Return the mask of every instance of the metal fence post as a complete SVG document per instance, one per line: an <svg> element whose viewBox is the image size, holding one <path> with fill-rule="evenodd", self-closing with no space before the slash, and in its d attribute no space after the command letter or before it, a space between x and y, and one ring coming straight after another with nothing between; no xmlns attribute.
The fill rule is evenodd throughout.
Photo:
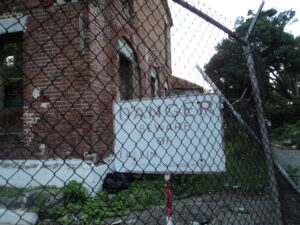
<svg viewBox="0 0 300 225"><path fill-rule="evenodd" d="M282 224L281 219L281 212L280 208L279 194L277 188L277 182L275 176L273 159L269 141L268 132L266 124L266 120L264 114L260 91L258 84L258 82L255 71L254 66L253 56L252 55L249 42L247 46L243 46L245 56L246 56L250 77L252 88L254 95L255 105L257 113L262 144L266 159L267 171L269 179L269 184L271 191L272 198L275 204L275 210L278 217L277 224L280 225Z"/></svg>

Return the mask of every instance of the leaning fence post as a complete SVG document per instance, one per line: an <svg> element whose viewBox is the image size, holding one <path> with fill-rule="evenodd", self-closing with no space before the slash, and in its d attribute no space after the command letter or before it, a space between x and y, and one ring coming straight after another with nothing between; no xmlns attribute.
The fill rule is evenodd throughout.
<svg viewBox="0 0 300 225"><path fill-rule="evenodd" d="M263 0L258 10L249 27L244 39L246 43L243 47L244 53L246 57L252 89L253 94L258 118L258 122L261 139L262 144L265 155L267 168L267 172L269 180L269 185L271 189L271 195L273 200L275 204L275 212L278 218L276 223L280 225L282 224L281 217L281 206L279 198L279 194L277 188L277 183L274 170L274 165L271 151L266 123L265 113L263 107L259 86L255 70L255 67L250 44L248 40L252 32L264 5L264 1Z"/></svg>
<svg viewBox="0 0 300 225"><path fill-rule="evenodd" d="M260 90L258 84L258 82L255 71L253 58L252 56L250 44L249 43L245 46L243 46L245 56L247 60L247 64L249 71L252 88L254 95L255 105L257 113L260 133L261 137L262 144L266 159L267 172L269 179L269 185L271 189L271 195L273 200L275 204L275 211L278 218L277 224L282 224L281 220L281 216L279 196L277 188L277 182L275 176L273 159L269 141L268 132L266 124L266 120L264 116L264 112L261 97Z"/></svg>
<svg viewBox="0 0 300 225"><path fill-rule="evenodd" d="M261 144L261 140L259 138L252 129L243 119L241 115L237 112L233 106L225 96L215 84L209 76L201 69L199 65L196 65L196 68L207 82L209 83L215 92L224 102L228 107L239 122L244 126L245 126L248 131L255 140L260 144Z"/></svg>

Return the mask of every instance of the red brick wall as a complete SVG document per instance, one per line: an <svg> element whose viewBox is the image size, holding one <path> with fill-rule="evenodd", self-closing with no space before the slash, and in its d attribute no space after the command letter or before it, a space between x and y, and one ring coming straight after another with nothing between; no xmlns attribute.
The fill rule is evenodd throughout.
<svg viewBox="0 0 300 225"><path fill-rule="evenodd" d="M84 5L77 3L76 4L54 5L47 8L39 7L30 11L27 26L27 30L24 35L24 84L25 88L24 95L25 102L24 111L24 120L29 121L24 126L24 131L30 135L25 137L25 144L32 149L35 156L40 158L77 156L76 153L83 154L85 144L82 139L82 126L90 121L84 120L84 113L88 105L84 99L86 90L89 84L85 80L89 72L86 68L85 58L79 55L78 17L80 12L85 12ZM40 97L33 99L33 91L38 88L40 92ZM26 119L26 114L30 114L34 120ZM41 144L45 144L46 149L41 149ZM48 106L42 108L42 104L48 104Z"/></svg>
<svg viewBox="0 0 300 225"><path fill-rule="evenodd" d="M24 43L24 109L23 117L24 125L24 146L31 151L30 157L44 159L52 157L72 158L87 157L91 154L96 153L100 163L104 157L112 153L114 140L112 124L113 120L112 109L113 101L120 98L119 85L119 57L116 47L116 43L118 39L128 40L136 54L137 64L133 66L133 85L134 89L133 98L150 97L150 67L154 66L162 68L160 75L161 85L171 73L170 56L165 55L170 52L170 44L166 44L165 32L166 12L160 1L134 1L133 6L135 17L131 18L123 12L121 1L84 1L68 3L62 5L54 4L46 8L40 5L38 0L20 1L15 7L6 1L0 3L0 18L6 18L11 15L7 11L17 14L28 15L27 28L23 35ZM80 55L79 13L82 13L84 21L84 55ZM41 93L38 98L34 98L33 92Z"/></svg>

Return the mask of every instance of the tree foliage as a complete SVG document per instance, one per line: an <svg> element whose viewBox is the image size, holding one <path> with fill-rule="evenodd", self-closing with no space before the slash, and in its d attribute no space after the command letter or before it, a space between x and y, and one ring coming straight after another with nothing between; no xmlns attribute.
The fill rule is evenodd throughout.
<svg viewBox="0 0 300 225"><path fill-rule="evenodd" d="M279 13L274 9L270 9L262 12L249 39L253 49L256 63L261 68L258 74L261 82L268 87L268 93L275 92L287 100L295 103L299 101L300 70L300 37L295 37L291 34L284 31L285 27L294 21L295 11L291 10ZM205 71L210 75L219 88L223 90L228 97L235 98L240 97L247 87L248 95L251 89L246 62L241 44L230 38L222 41L216 48L216 53L205 67ZM235 33L241 37L245 36L247 30L254 16L252 11L249 11L247 19L241 17L237 19Z"/></svg>

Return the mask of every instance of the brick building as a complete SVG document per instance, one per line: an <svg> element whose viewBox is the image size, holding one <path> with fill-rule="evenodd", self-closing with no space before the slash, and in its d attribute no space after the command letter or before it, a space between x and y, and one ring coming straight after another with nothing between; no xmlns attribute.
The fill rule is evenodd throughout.
<svg viewBox="0 0 300 225"><path fill-rule="evenodd" d="M197 84L181 78L174 76L170 76L168 80L170 85L170 95L176 95L174 96L181 95L197 95L203 93L204 93L204 88Z"/></svg>
<svg viewBox="0 0 300 225"><path fill-rule="evenodd" d="M94 159L99 164L112 153L114 138L112 124L113 119L112 110L112 104L114 100L126 99L136 99L148 97L163 96L168 88L168 77L171 73L170 30L172 23L171 15L166 0L42 0L2 0L0 4L0 47L2 67L0 77L0 158L5 159L47 159L52 158L75 159Z"/></svg>

